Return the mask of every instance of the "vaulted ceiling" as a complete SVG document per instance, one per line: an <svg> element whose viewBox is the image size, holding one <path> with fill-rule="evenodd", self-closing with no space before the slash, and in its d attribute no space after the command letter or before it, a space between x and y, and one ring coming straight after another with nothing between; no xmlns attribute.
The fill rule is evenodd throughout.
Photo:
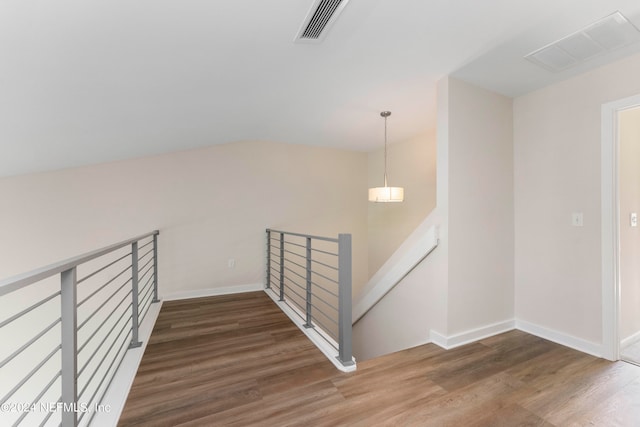
<svg viewBox="0 0 640 427"><path fill-rule="evenodd" d="M430 131L435 127L435 83L449 73L512 97L639 50L637 46L594 60L578 69L556 74L541 69L521 58L526 54L618 10L640 27L640 4L638 0L351 0L321 44L294 43L294 37L314 0L1 0L0 5L0 177L157 154L243 140L269 140L368 151L381 147L383 123L378 113L385 108L394 112L389 122L389 142L405 140Z"/></svg>

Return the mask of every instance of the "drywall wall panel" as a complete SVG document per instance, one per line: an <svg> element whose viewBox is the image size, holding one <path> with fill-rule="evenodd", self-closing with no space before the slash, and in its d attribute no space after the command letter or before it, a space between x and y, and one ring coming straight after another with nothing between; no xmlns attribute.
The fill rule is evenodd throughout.
<svg viewBox="0 0 640 427"><path fill-rule="evenodd" d="M448 161L449 165L448 206L449 211L448 222L449 243L448 318L447 331L437 331L451 335L513 318L514 303L513 242L513 148L512 103L511 99L453 78L449 78Z"/></svg>
<svg viewBox="0 0 640 427"><path fill-rule="evenodd" d="M265 231L267 227L314 234L335 236L341 232L353 234L353 274L354 290L367 281L367 154L349 151L269 142L240 142L190 151L53 172L0 179L0 277L6 277L159 228L159 281L161 294L261 283L265 281ZM228 268L229 259L235 260L235 268Z"/></svg>
<svg viewBox="0 0 640 427"><path fill-rule="evenodd" d="M435 132L388 146L387 162L389 186L403 186L405 191L405 200L401 203L368 203L368 253L369 277L372 277L416 227L422 222L435 207L436 203L436 139ZM384 165L384 149L368 153L368 187L383 187ZM389 129L393 131L393 114L389 119Z"/></svg>
<svg viewBox="0 0 640 427"><path fill-rule="evenodd" d="M576 77L514 99L514 174L515 214L515 287L516 318L592 342L602 342L601 231L600 167L601 163L601 108L602 104L640 93L640 55L636 55ZM572 226L572 213L582 213L583 226Z"/></svg>

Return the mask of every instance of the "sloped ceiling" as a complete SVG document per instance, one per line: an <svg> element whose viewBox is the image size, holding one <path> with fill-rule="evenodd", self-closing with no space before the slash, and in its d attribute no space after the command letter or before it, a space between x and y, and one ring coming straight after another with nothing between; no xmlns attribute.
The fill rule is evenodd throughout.
<svg viewBox="0 0 640 427"><path fill-rule="evenodd" d="M325 40L319 44L294 43L293 39L313 0L3 0L0 4L0 177L157 154L243 140L269 140L368 151L382 147L383 123L378 114L385 108L394 112L389 122L389 142L405 140L431 130L435 125L435 82L449 73L513 96L542 86L562 77L536 72L534 84L530 75L532 64L522 65L523 55L619 9L638 26L640 2L607 0L351 0Z"/></svg>

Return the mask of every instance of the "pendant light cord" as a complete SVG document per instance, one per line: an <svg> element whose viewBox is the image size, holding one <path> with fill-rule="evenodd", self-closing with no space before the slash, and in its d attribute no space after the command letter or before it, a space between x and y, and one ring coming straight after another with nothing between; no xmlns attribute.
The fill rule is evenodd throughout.
<svg viewBox="0 0 640 427"><path fill-rule="evenodd" d="M387 187L387 135L387 116L384 116L385 130L385 135L384 144L385 142L384 149L384 187Z"/></svg>

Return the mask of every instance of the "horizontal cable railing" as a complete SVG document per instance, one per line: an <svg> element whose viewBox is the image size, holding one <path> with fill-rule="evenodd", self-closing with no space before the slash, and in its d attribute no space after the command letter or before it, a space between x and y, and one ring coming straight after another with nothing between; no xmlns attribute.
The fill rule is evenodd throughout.
<svg viewBox="0 0 640 427"><path fill-rule="evenodd" d="M17 276L0 281L0 362L0 426L14 426L25 425L74 427L79 425L88 426L97 412L111 410L100 403L128 349L141 346L138 336L139 326L154 302L158 302L157 281L157 260L158 230L104 248Z"/></svg>
<svg viewBox="0 0 640 427"><path fill-rule="evenodd" d="M341 234L336 238L322 237L267 229L267 257L266 288L275 294L278 300L286 304L302 319L305 328L313 328L331 346L337 351L339 363L344 367L353 366L352 348L351 295L352 282L351 234Z"/></svg>

